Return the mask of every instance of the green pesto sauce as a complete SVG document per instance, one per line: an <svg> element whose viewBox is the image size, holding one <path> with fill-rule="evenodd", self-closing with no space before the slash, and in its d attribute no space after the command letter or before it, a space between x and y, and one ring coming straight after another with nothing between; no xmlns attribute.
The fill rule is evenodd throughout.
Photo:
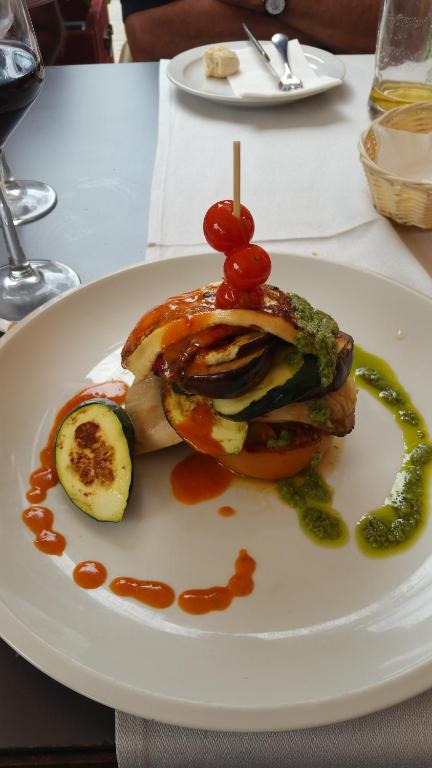
<svg viewBox="0 0 432 768"><path fill-rule="evenodd" d="M401 466L397 474L392 488L383 505L367 513L357 524L356 537L361 550L366 554L372 556L383 556L404 550L416 540L424 527L426 520L428 505L428 481L432 464L432 445L424 420L399 382L394 372L384 360L364 351L356 345L354 353L354 377L356 385L366 390L387 408L392 414L403 435L404 451Z"/></svg>
<svg viewBox="0 0 432 768"><path fill-rule="evenodd" d="M292 345L288 345L286 352L284 356L284 362L287 364L296 368L300 368L304 361L304 357L302 353L296 347Z"/></svg>
<svg viewBox="0 0 432 768"><path fill-rule="evenodd" d="M415 542L425 526L428 507L428 483L432 468L432 443L424 420L388 364L383 360L363 350L355 345L353 369L356 386L366 390L382 404L393 416L402 433L404 450L401 465L390 492L383 505L365 514L356 526L356 540L363 553L373 557L390 555L404 550ZM310 467L296 476L278 481L277 488L281 499L296 510L303 530L314 542L328 546L342 546L348 539L348 529L341 517L331 506L333 491L315 468L319 460L318 456L311 463ZM324 418L325 414L317 405L317 419Z"/></svg>
<svg viewBox="0 0 432 768"><path fill-rule="evenodd" d="M283 448L288 446L292 443L293 435L289 431L285 430L281 430L278 438L271 438L267 440L266 447L269 449L279 448Z"/></svg>
<svg viewBox="0 0 432 768"><path fill-rule="evenodd" d="M297 324L299 328L295 343L296 347L304 354L312 354L318 357L321 382L322 386L327 386L332 382L334 374L338 352L337 336L339 329L337 324L332 317L320 310L315 308L305 299L293 293L288 293L287 295L295 315Z"/></svg>
<svg viewBox="0 0 432 768"><path fill-rule="evenodd" d="M349 536L347 526L340 516L331 506L333 492L331 488L312 465L294 477L282 479L277 482L278 493L283 500L297 511L300 524L306 535L316 543L327 546L343 546L348 540Z"/></svg>
<svg viewBox="0 0 432 768"><path fill-rule="evenodd" d="M328 424L330 419L330 410L325 404L324 400L314 400L309 409L309 416L311 421L315 426L322 427Z"/></svg>

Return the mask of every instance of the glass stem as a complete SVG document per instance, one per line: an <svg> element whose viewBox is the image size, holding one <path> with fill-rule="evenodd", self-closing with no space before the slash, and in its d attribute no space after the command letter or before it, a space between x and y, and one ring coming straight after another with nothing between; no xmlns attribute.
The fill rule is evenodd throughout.
<svg viewBox="0 0 432 768"><path fill-rule="evenodd" d="M3 184L0 184L0 220L4 238L8 254L11 273L10 275L12 279L19 280L30 276L34 277L35 273L33 269L28 261L20 244L9 206L4 193ZM1 152L0 159L3 163L3 155Z"/></svg>
<svg viewBox="0 0 432 768"><path fill-rule="evenodd" d="M6 159L4 152L1 152L1 176L4 183L14 182L15 180Z"/></svg>

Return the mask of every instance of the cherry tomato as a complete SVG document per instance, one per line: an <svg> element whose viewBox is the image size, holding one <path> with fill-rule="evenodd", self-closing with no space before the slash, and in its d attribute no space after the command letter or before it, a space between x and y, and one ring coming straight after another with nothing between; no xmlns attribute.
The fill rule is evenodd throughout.
<svg viewBox="0 0 432 768"><path fill-rule="evenodd" d="M265 250L258 245L254 244L248 244L228 252L224 267L225 278L230 285L241 290L251 290L266 282L271 270L271 261L269 256Z"/></svg>
<svg viewBox="0 0 432 768"><path fill-rule="evenodd" d="M205 215L203 225L204 234L207 241L216 251L225 252L241 245L246 244L251 240L254 232L254 222L251 214L245 206L241 205L240 210L240 219L235 217L233 211L233 200L224 200L218 202L211 206Z"/></svg>
<svg viewBox="0 0 432 768"><path fill-rule="evenodd" d="M260 286L253 290L249 291L240 290L223 281L217 290L216 297L216 307L219 309L249 308L251 309L261 307L263 303L264 295Z"/></svg>

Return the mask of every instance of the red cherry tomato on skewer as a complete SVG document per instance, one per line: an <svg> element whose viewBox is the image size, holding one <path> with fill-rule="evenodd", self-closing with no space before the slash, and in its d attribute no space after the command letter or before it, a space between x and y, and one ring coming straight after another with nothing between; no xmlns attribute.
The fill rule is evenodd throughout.
<svg viewBox="0 0 432 768"><path fill-rule="evenodd" d="M263 303L264 295L261 287L246 291L238 289L223 281L217 290L216 297L216 307L219 309L251 309L261 307Z"/></svg>
<svg viewBox="0 0 432 768"><path fill-rule="evenodd" d="M271 261L267 252L261 246L254 244L248 244L234 249L228 253L224 267L225 278L228 283L235 288L246 291L250 291L265 283L271 272Z"/></svg>
<svg viewBox="0 0 432 768"><path fill-rule="evenodd" d="M249 244L254 232L254 221L252 216L248 209L242 205L240 207L240 219L235 217L233 211L233 200L224 200L216 203L209 208L204 218L203 228L205 237L208 243L216 250L222 252L227 252L239 246Z"/></svg>

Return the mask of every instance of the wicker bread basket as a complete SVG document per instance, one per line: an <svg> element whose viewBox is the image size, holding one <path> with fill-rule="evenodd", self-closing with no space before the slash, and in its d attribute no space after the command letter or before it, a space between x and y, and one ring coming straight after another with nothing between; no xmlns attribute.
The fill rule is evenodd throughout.
<svg viewBox="0 0 432 768"><path fill-rule="evenodd" d="M391 173L378 166L375 162L377 150L376 138L374 132L374 125L378 123L386 127L419 133L432 133L432 102L422 102L404 107L394 109L386 113L373 122L369 128L362 134L359 147L360 157L369 185L374 204L378 212L402 224L412 225L425 229L432 229L432 182L418 181L401 177Z"/></svg>

